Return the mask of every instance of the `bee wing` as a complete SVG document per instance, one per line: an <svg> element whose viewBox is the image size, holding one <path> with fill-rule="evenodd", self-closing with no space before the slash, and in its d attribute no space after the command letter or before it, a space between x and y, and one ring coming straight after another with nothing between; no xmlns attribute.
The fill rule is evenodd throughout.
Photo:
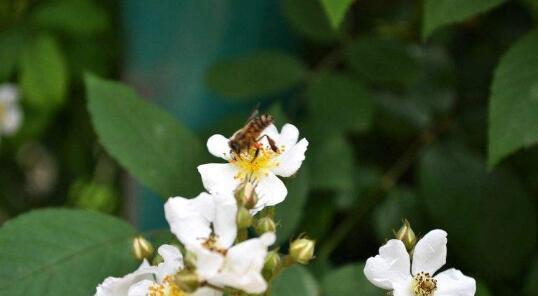
<svg viewBox="0 0 538 296"><path fill-rule="evenodd" d="M259 115L259 110L258 108L259 102L256 107L252 112L250 116L248 118L246 122L247 124Z"/></svg>

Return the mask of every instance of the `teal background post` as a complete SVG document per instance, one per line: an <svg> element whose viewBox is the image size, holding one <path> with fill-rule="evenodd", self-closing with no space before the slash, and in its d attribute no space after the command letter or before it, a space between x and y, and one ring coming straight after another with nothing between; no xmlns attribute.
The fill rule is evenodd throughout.
<svg viewBox="0 0 538 296"><path fill-rule="evenodd" d="M155 102L173 114L186 125L197 131L205 128L230 111L240 108L247 110L249 106L228 102L209 92L204 85L205 70L213 63L224 57L230 57L254 51L261 48L291 49L295 45L281 12L280 1L268 0L162 0L158 1L138 0L123 0L122 5L122 17L125 42L123 76L124 80L137 89L139 93ZM136 185L134 210L135 220L139 229L144 230L166 227L163 215L163 201L156 195L140 185Z"/></svg>

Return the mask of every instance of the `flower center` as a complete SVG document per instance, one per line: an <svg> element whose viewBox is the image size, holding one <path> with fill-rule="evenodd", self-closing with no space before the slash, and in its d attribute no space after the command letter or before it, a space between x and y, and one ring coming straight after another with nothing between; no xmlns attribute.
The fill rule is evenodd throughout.
<svg viewBox="0 0 538 296"><path fill-rule="evenodd" d="M213 252L217 252L223 255L226 255L227 251L228 250L219 247L217 243L217 237L215 234L211 234L208 239L203 242L202 245L205 248Z"/></svg>
<svg viewBox="0 0 538 296"><path fill-rule="evenodd" d="M168 276L164 279L162 284L155 284L149 288L149 291L148 296L185 296L188 294L184 292L174 283L172 276Z"/></svg>
<svg viewBox="0 0 538 296"><path fill-rule="evenodd" d="M416 274L413 280L412 286L412 290L415 296L432 296L433 294L437 288L437 280L435 280L429 273L419 272L421 273Z"/></svg>
<svg viewBox="0 0 538 296"><path fill-rule="evenodd" d="M243 152L238 155L234 155L233 159L229 161L240 169L234 178L244 180L247 176L251 175L256 178L267 175L270 169L278 166L280 164L274 159L283 151L284 147L279 148L278 152L273 151L271 148L261 145L258 147L252 147L247 151Z"/></svg>

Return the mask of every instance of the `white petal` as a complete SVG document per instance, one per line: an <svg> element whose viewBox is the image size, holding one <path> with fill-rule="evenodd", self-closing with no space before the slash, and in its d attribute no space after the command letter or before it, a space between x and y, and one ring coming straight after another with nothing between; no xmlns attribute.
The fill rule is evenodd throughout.
<svg viewBox="0 0 538 296"><path fill-rule="evenodd" d="M149 265L147 261L144 261L137 270L120 278L114 277L108 277L97 287L95 296L119 296L128 295L129 288L133 285L141 281L145 280L149 280L153 279L153 275L155 271L155 268Z"/></svg>
<svg viewBox="0 0 538 296"><path fill-rule="evenodd" d="M196 269L197 273L201 280L206 280L213 277L217 274L219 270L222 266L225 259L223 255L219 253L210 251L198 245L191 246L187 246L187 249L195 254L196 258Z"/></svg>
<svg viewBox="0 0 538 296"><path fill-rule="evenodd" d="M381 288L390 290L403 283L410 283L411 278L410 271L410 261L409 256L404 245L400 240L392 239L379 249L379 255L369 258L364 269L364 273L367 279L373 284Z"/></svg>
<svg viewBox="0 0 538 296"><path fill-rule="evenodd" d="M392 295L395 296L414 296L411 286L412 282L412 278L410 275L408 279L409 280L396 283L392 286L394 286Z"/></svg>
<svg viewBox="0 0 538 296"><path fill-rule="evenodd" d="M232 195L240 183L240 180L236 179L235 177L238 172L237 168L233 165L228 163L212 163L198 166L198 170L201 175L203 184L206 190L212 193L216 193Z"/></svg>
<svg viewBox="0 0 538 296"><path fill-rule="evenodd" d="M148 294L149 288L155 284L156 283L150 280L143 280L143 281L136 283L132 286L129 289L127 295L130 296L147 296ZM114 296L123 296L120 294L118 294Z"/></svg>
<svg viewBox="0 0 538 296"><path fill-rule="evenodd" d="M18 89L15 84L5 83L0 85L0 104L4 104L8 105L13 103L17 101L19 96Z"/></svg>
<svg viewBox="0 0 538 296"><path fill-rule="evenodd" d="M21 124L22 120L22 113L18 106L13 105L7 108L1 122L0 123L1 127L0 128L4 134L8 135L12 135L13 134L17 131Z"/></svg>
<svg viewBox="0 0 538 296"><path fill-rule="evenodd" d="M229 195L218 194L214 195L215 209L215 216L213 224L213 230L217 237L217 243L220 248L228 249L234 242L236 238L237 234L237 225L236 221L237 209L237 203L233 195Z"/></svg>
<svg viewBox="0 0 538 296"><path fill-rule="evenodd" d="M159 255L163 258L163 262L157 266L157 275L159 282L163 280L166 276L176 273L178 270L183 268L183 257L178 247L171 245L166 245L166 244L159 247L158 251Z"/></svg>
<svg viewBox="0 0 538 296"><path fill-rule="evenodd" d="M307 149L308 145L308 141L303 138L300 142L291 146L285 146L284 150L277 160L278 164L272 171L277 175L285 177L289 177L296 173L300 167L305 158L305 153Z"/></svg>
<svg viewBox="0 0 538 296"><path fill-rule="evenodd" d="M198 289L193 293L189 295L194 296L219 296L223 295L223 293L219 291L210 288L204 287Z"/></svg>
<svg viewBox="0 0 538 296"><path fill-rule="evenodd" d="M286 124L282 127L281 131L280 136L278 143L279 146L284 145L285 147L289 147L293 146L297 143L299 135L299 130L294 125L290 124Z"/></svg>
<svg viewBox="0 0 538 296"><path fill-rule="evenodd" d="M455 269L449 269L438 274L435 278L437 281L437 285L438 289L435 293L435 296L471 296L475 295L476 289L476 283L474 279L463 274L459 270Z"/></svg>
<svg viewBox="0 0 538 296"><path fill-rule="evenodd" d="M212 231L210 225L214 218L215 214L215 208L213 198L212 196L206 193L201 193L196 198L190 199L179 197L169 198L164 207L166 219L170 226L171 230L184 245L200 244L209 237Z"/></svg>
<svg viewBox="0 0 538 296"><path fill-rule="evenodd" d="M228 160L230 159L230 154L229 139L219 134L217 134L210 137L207 142L207 146L208 150L212 155Z"/></svg>
<svg viewBox="0 0 538 296"><path fill-rule="evenodd" d="M274 124L270 124L262 133L262 137L263 135L267 135L268 136L278 144L280 139L280 135L278 132L278 130ZM265 136L263 139L264 142L262 142L266 145L268 144L266 141Z"/></svg>
<svg viewBox="0 0 538 296"><path fill-rule="evenodd" d="M225 259L224 264L219 274L208 280L218 286L227 286L243 290L248 293L263 293L267 288L267 284L261 273L267 253L267 248L275 242L275 236L273 233L267 233L258 238L250 239L236 245L229 249Z"/></svg>
<svg viewBox="0 0 538 296"><path fill-rule="evenodd" d="M447 243L447 233L443 230L436 229L429 232L423 238L419 240L414 249L413 254L412 271L413 275L422 272L430 273L432 275L446 263L447 249L446 245Z"/></svg>
<svg viewBox="0 0 538 296"><path fill-rule="evenodd" d="M287 195L288 191L283 182L277 177L273 173L269 172L266 176L260 177L258 186L256 187L256 191L258 195L259 200L256 206L256 211L260 210L267 206L272 206L277 204L283 201Z"/></svg>

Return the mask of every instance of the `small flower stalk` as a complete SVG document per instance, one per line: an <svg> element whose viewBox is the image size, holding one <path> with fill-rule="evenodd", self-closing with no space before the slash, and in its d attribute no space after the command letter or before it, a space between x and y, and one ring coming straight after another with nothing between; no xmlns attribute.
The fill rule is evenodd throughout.
<svg viewBox="0 0 538 296"><path fill-rule="evenodd" d="M164 207L166 219L172 232L183 246L182 250L172 245L162 245L158 250L158 255L153 256L153 247L145 238L137 237L133 242L134 255L143 262L136 271L121 278L109 277L97 287L96 296L180 296L190 295L201 296L221 296L226 291L233 295L267 294L273 278L284 268L277 247L272 248L276 240L277 224L274 220L274 206L286 198L287 190L284 184L277 176L286 177L294 175L301 166L309 142L305 139L299 140L299 131L294 125L286 124L279 133L270 116L255 114L244 127L229 138L219 135L211 136L207 143L209 152L224 159L227 163L204 164L198 167L206 191L192 198L178 196L169 198ZM314 241L304 238L299 238L291 243L288 258L292 258L292 263L306 264L314 258ZM154 264L148 263L154 257Z"/></svg>

